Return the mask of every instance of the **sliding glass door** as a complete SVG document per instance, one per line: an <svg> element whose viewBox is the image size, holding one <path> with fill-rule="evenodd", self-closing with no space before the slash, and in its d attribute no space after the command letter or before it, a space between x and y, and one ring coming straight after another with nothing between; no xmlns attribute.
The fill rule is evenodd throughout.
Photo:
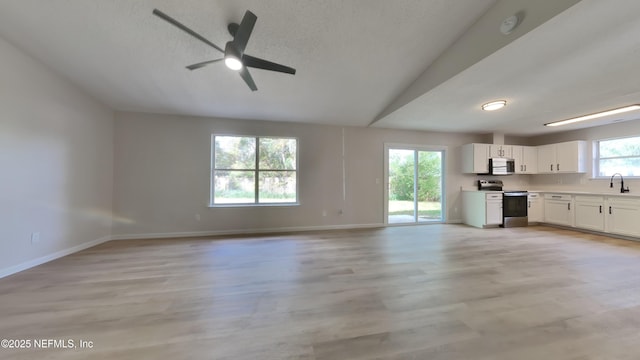
<svg viewBox="0 0 640 360"><path fill-rule="evenodd" d="M388 224L439 222L444 221L443 182L444 149L433 149L422 147L401 146L385 145L386 157L386 220Z"/></svg>

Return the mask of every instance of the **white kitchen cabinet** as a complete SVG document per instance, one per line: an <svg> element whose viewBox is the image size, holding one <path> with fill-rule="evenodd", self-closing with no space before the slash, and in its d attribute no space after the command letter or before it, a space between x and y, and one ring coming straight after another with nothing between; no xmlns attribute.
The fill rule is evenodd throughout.
<svg viewBox="0 0 640 360"><path fill-rule="evenodd" d="M574 198L575 208L575 227L596 231L605 231L605 208L604 197L600 196L587 196L579 195Z"/></svg>
<svg viewBox="0 0 640 360"><path fill-rule="evenodd" d="M488 161L491 144L484 144L475 143L463 145L461 150L462 162L462 173L479 174L485 174L489 173Z"/></svg>
<svg viewBox="0 0 640 360"><path fill-rule="evenodd" d="M536 174L538 171L538 151L537 147L513 145L512 148L512 156L515 161L515 174Z"/></svg>
<svg viewBox="0 0 640 360"><path fill-rule="evenodd" d="M539 193L528 193L528 221L531 225L531 223L539 223L544 221L544 204L543 199Z"/></svg>
<svg viewBox="0 0 640 360"><path fill-rule="evenodd" d="M538 173L553 173L555 168L556 162L556 146L557 145L553 144L538 146Z"/></svg>
<svg viewBox="0 0 640 360"><path fill-rule="evenodd" d="M512 149L512 145L507 145L491 144L489 148L489 157L492 158L512 158L513 156Z"/></svg>
<svg viewBox="0 0 640 360"><path fill-rule="evenodd" d="M544 174L559 173L582 173L586 171L586 156L587 142L581 141L571 141L562 143L545 145L538 146L538 173Z"/></svg>
<svg viewBox="0 0 640 360"><path fill-rule="evenodd" d="M586 170L586 141L573 141L556 144L556 151L557 171L561 173L584 173Z"/></svg>
<svg viewBox="0 0 640 360"><path fill-rule="evenodd" d="M463 209L462 213L463 223L480 228L491 227L495 227L502 224L502 192L476 191L463 191L462 194Z"/></svg>
<svg viewBox="0 0 640 360"><path fill-rule="evenodd" d="M487 194L485 206L486 206L486 225L498 225L502 224L503 218L503 194Z"/></svg>
<svg viewBox="0 0 640 360"><path fill-rule="evenodd" d="M552 194L545 194L544 209L544 221L547 223L568 226L573 226L574 222L573 205L573 200L571 195L565 194Z"/></svg>
<svg viewBox="0 0 640 360"><path fill-rule="evenodd" d="M636 198L612 197L608 197L606 205L607 206L606 223L606 231L611 233L629 236L640 237L640 199Z"/></svg>

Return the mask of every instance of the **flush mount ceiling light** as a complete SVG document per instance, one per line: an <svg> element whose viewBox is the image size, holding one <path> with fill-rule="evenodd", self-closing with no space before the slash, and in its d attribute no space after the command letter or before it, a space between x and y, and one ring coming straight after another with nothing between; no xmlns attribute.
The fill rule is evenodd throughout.
<svg viewBox="0 0 640 360"><path fill-rule="evenodd" d="M505 100L499 100L497 101L490 102L482 105L482 109L486 111L492 111L500 109L507 105Z"/></svg>
<svg viewBox="0 0 640 360"><path fill-rule="evenodd" d="M628 106L614 109L596 113L582 116L568 119L549 123L543 124L546 126L560 126L578 122L590 120L603 117L632 111L636 110L640 110L640 105L636 104Z"/></svg>

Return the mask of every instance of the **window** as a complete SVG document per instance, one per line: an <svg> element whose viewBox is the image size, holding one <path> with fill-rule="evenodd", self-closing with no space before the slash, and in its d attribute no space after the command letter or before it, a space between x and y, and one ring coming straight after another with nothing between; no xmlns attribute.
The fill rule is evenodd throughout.
<svg viewBox="0 0 640 360"><path fill-rule="evenodd" d="M297 204L297 139L293 138L231 136L212 135L212 144L211 205L293 204Z"/></svg>
<svg viewBox="0 0 640 360"><path fill-rule="evenodd" d="M600 140L595 142L596 155L594 160L594 173L595 177L609 177L616 173L619 173L626 177L640 177L640 137L629 137L616 139Z"/></svg>

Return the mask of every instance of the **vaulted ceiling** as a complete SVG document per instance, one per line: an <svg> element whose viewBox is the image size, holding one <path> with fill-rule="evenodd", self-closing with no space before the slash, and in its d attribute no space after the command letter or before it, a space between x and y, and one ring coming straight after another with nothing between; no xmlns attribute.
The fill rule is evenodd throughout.
<svg viewBox="0 0 640 360"><path fill-rule="evenodd" d="M635 77L640 61L640 2L633 0L546 0L542 1L510 0L190 0L122 0L100 1L72 0L7 0L0 2L0 35L115 110L265 120L462 132L499 132L516 135L531 135L552 131L541 124L640 101L640 83ZM184 66L220 57L219 52L151 14L157 7L221 47L231 39L226 24L240 21L247 8L259 17L246 50L249 54L297 68L296 76L251 69L258 91L252 92L237 74L218 63L190 72ZM517 13L521 23L509 36L497 31L502 19ZM503 98L509 102L505 109L490 113L480 111L482 102ZM605 121L635 119L633 114Z"/></svg>

